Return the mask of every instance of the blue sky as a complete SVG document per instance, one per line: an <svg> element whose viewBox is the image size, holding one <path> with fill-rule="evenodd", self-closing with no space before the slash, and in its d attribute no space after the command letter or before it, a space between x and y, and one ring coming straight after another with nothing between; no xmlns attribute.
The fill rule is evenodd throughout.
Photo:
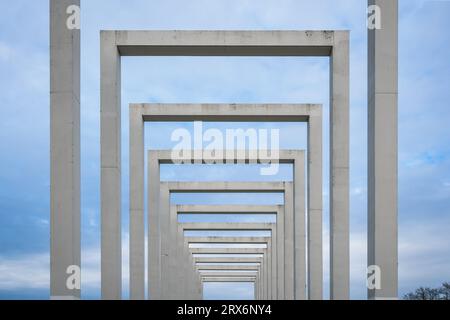
<svg viewBox="0 0 450 320"><path fill-rule="evenodd" d="M365 0L318 0L314 1L286 0L225 0L159 1L91 0L82 2L82 77L81 110L82 236L83 298L99 298L99 165L99 29L347 29L351 32L351 297L357 299L365 299L366 228L367 108ZM450 3L446 1L400 0L399 97L399 283L400 295L419 286L437 286L444 281L450 281L450 125L450 58L450 36L447 31L450 27ZM17 0L0 2L0 145L2 150L0 160L0 299L21 298L47 299L49 294L49 114L48 0ZM324 103L324 108L324 290L328 293L328 118L328 64L325 58L124 58L122 88L123 167L128 168L128 102L235 102ZM162 179L202 180L235 179L255 179L255 168L221 167L199 168L175 168L171 166L162 170ZM192 124L172 123L157 123L146 126L146 148L171 148L170 133L178 127L191 128ZM282 148L305 148L306 130L301 124L246 124L250 127L280 128ZM175 202L216 203L228 201L269 204L279 202L276 196L257 197L248 195L229 197L223 195L196 197L186 196L173 198ZM128 173L123 173L123 218L124 296L127 297ZM235 286L225 289L232 297L249 297L250 287ZM290 179L290 167L283 167L279 174L270 179ZM208 297L213 298L225 288L208 286ZM217 128L239 127L243 124L211 124Z"/></svg>

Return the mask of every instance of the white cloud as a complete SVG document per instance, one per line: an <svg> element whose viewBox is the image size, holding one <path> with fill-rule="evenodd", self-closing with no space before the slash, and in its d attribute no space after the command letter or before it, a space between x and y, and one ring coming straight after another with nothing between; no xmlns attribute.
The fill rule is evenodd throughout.
<svg viewBox="0 0 450 320"><path fill-rule="evenodd" d="M32 289L39 288L49 288L49 255L47 252L42 254L38 254L22 255L14 257L10 257L0 256L0 290L6 290L24 289L28 288Z"/></svg>
<svg viewBox="0 0 450 320"><path fill-rule="evenodd" d="M29 289L48 289L50 285L50 256L48 252L41 252L43 253L17 255L13 256L0 256L0 290L5 291L11 291ZM81 254L82 268L81 270L82 294L87 294L91 297L100 297L101 280L100 261L100 246L90 246L82 248ZM129 259L128 250L129 238L127 233L124 233L122 244L123 251L122 260L122 280L125 296L128 292L129 272Z"/></svg>

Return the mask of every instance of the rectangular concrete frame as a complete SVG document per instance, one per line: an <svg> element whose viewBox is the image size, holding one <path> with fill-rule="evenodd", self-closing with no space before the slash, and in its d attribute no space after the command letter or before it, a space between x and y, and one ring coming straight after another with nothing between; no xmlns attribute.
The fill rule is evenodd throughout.
<svg viewBox="0 0 450 320"><path fill-rule="evenodd" d="M246 206L242 205L238 206L230 205L211 205L207 206L197 205L171 205L170 209L169 224L170 241L166 241L170 244L177 244L181 241L184 241L183 247L185 247L191 242L201 239L205 241L220 241L223 243L230 243L232 240L241 244L244 239L254 243L256 239L262 238L255 238L229 237L225 238L217 237L187 238L183 237L183 230L179 227L177 214L188 213L205 213L216 214L227 213L232 214L237 212L247 214L255 213L259 209L264 213L274 213L283 219L284 213L284 206ZM181 283L186 279L178 278L174 275L183 274L176 268L183 263L170 258L170 263L169 271L171 275L168 282L172 281L169 285L169 292L173 292L178 283ZM284 269L283 264L284 258L279 260L277 247L279 244L282 250L285 243L274 241L274 250L269 249L270 253L280 265L278 267L275 265L270 268L276 270L279 268L280 272L279 278L284 280ZM284 238L284 226L282 221L276 224L276 231L273 231L273 234L279 237ZM175 251L175 246L172 245L169 250L172 250L169 256L181 257L183 253ZM278 279L274 278L270 285L278 288L276 281ZM284 282L283 285L280 292L284 292ZM271 274L275 277L275 271ZM274 295L274 300L278 297Z"/></svg>
<svg viewBox="0 0 450 320"><path fill-rule="evenodd" d="M184 242L184 249L189 250L189 244L194 243L240 243L244 244L251 243L262 243L267 244L267 250L275 260L277 256L276 247L276 234L274 237L273 247L272 244L272 237L189 237L183 238ZM194 260L194 264L196 271L205 270L260 270L262 266L261 265L251 266L228 265L202 266L198 266ZM271 268L270 269L271 282L268 282L272 292L274 291L272 288L276 288L276 271ZM182 281L182 279L178 279L178 283Z"/></svg>
<svg viewBox="0 0 450 320"><path fill-rule="evenodd" d="M50 165L51 172L50 195L50 295L51 299L80 299L80 289L69 289L66 284L68 266L75 266L80 267L81 248L80 187L80 30L67 28L67 8L72 5L80 6L80 0L51 0L49 5L50 27Z"/></svg>
<svg viewBox="0 0 450 320"><path fill-rule="evenodd" d="M168 211L162 207L169 204L169 193L174 192L234 192L283 192L285 200L284 214L279 216L284 218L284 244L280 251L282 256L281 263L284 263L284 267L279 269L280 271L284 268L283 275L284 275L284 290L279 290L278 294L281 294L280 299L286 299L290 300L294 299L295 278L294 269L294 240L293 227L290 233L290 229L285 226L293 226L294 215L293 214L293 183L289 182L162 182L160 189L160 213L163 214ZM300 195L299 203L304 201L304 193ZM170 243L166 238L162 237L162 243ZM166 249L162 248L163 250L161 256L166 256ZM163 229L168 230L168 226L162 225ZM167 270L163 265L161 269ZM272 229L272 234L276 231Z"/></svg>
<svg viewBox="0 0 450 320"><path fill-rule="evenodd" d="M222 271L226 270L227 271L231 270L242 271L250 270L251 271L255 271L254 281L251 282L256 282L257 277L261 274L262 270L262 266L260 265L252 267L244 266L234 266L230 269L225 266L219 266L202 269L200 268L197 270L200 272L205 270ZM253 275L247 273L240 275L234 272L230 274L225 273L220 276L224 277L238 279L244 276L249 277ZM209 272L201 274L201 283L205 282L204 280L212 277L217 278L219 277L219 274ZM273 292L270 287L268 294L268 300L272 299Z"/></svg>
<svg viewBox="0 0 450 320"><path fill-rule="evenodd" d="M295 204L294 216L295 275L295 299L303 301L306 297L305 289L306 285L305 233L304 192L304 150L280 150L278 162L293 164L294 178L294 199L300 199ZM291 113L291 117L300 117L308 120L309 127L308 142L308 198L318 203L322 201L321 165L322 161L322 115L320 106L309 105L305 108L301 105L265 105L275 112L279 112L280 119ZM143 154L139 154L144 148L144 136L143 122L153 117L153 113L138 106L130 105L130 205L142 197L144 169L139 163L144 161ZM148 205L149 217L149 257L159 260L160 240L159 236L158 199L159 165L173 163L171 152L167 150L149 150L147 159L149 163L148 178L149 201ZM143 277L144 257L143 249L144 233L142 225L136 222L143 220L143 210L131 210L129 218L137 223L130 222L130 234L141 234L133 238L134 242L130 240L130 252L135 254L130 255L130 273L134 275L135 281L130 283L130 291L136 293L135 298L142 294L143 287L133 288L138 279ZM309 250L309 269L319 261L321 266L322 234L321 222L314 220L308 214L309 230L313 230L312 225L320 226L320 231L310 232L308 244ZM235 163L249 163L249 155L253 152L243 152L237 149L235 156ZM149 264L149 282L155 283L160 280L160 262L152 271ZM230 114L229 105L209 105L210 107L219 109L208 113L209 115L220 114ZM155 297L160 291L159 285L149 287L149 295ZM311 251L320 251L320 260L313 261ZM197 155L195 151L191 161L197 161ZM239 112L245 111L244 105L240 105ZM313 201L309 201L309 211L311 211ZM237 120L243 115L233 114ZM315 217L322 216L316 211ZM297 110L293 111L291 106L295 106ZM191 104L189 109L195 109ZM223 155L228 154L225 149ZM138 220L133 219L141 215ZM320 244L313 240L320 240ZM172 105L176 108L181 105ZM245 105L248 109L251 105ZM158 117L163 116L159 112ZM262 161L267 159L258 159Z"/></svg>
<svg viewBox="0 0 450 320"><path fill-rule="evenodd" d="M101 67L101 196L102 231L101 247L102 299L121 299L121 235L120 230L121 214L121 56L330 56L330 223L331 285L331 299L347 299L349 291L349 98L349 31L101 31L100 37ZM322 283L322 269L310 268L310 299L322 299L322 288L317 285ZM142 209L138 201L130 211ZM316 255L312 260L318 259L318 252L310 251ZM313 212L321 207L312 208Z"/></svg>
<svg viewBox="0 0 450 320"><path fill-rule="evenodd" d="M226 252L232 254L237 252L246 253L255 253L259 252L264 253L263 262L260 266L261 266L261 272L255 275L259 284L260 296L267 300L271 299L276 300L277 296L274 289L278 286L272 284L276 278L274 270L276 263L276 257L271 250L270 243L269 247L264 249L252 248L230 248L218 251L221 252ZM193 252L219 252L216 250L210 250L203 248L203 250L196 250ZM272 229L275 234L275 228L272 228ZM194 251L191 248L190 251Z"/></svg>
<svg viewBox="0 0 450 320"><path fill-rule="evenodd" d="M230 254L230 255L238 253L239 254L254 254L256 253L263 254L263 265L262 263L263 272L264 274L264 268L267 269L266 262L267 264L266 253L267 249L249 248L232 248L224 249L218 248L220 249L211 248L213 249L199 248L190 249L191 253L196 254ZM274 297L273 292L269 292L265 283L264 278L266 277L262 277L260 273L256 277L256 284L258 287L258 295L262 298L267 300L270 296ZM243 257L238 259L244 259Z"/></svg>
<svg viewBox="0 0 450 320"><path fill-rule="evenodd" d="M183 237L184 231L182 227L188 224L178 224L175 215L185 212L218 213L230 213L243 212L247 213L258 212L254 210L261 209L261 212L272 213L277 213L278 217L283 217L284 206L249 206L241 205L237 206L229 205L208 206L194 205L179 205L177 206L171 206L170 221L178 226L178 230L177 237L184 239L185 247L187 247L191 237ZM277 239L285 239L284 224L276 222L274 229L272 224L271 232L273 240L268 243L268 252L272 259L272 265L269 265L267 269L271 272L272 276L269 284L270 288L276 288L272 297L274 299L284 299L285 295L284 288L285 288L284 279L285 269L284 259L279 258L284 256L284 251L285 241L277 241ZM234 237L223 238L219 237L207 237L213 241L220 238L222 242L239 241L236 239L243 238L238 242L242 243L243 240L247 240L250 238ZM237 229L246 230L252 226L247 223L242 223L242 226ZM215 224L214 227L227 226L236 228L236 224ZM171 243L179 241L172 239ZM161 187L161 191L167 188ZM172 225L168 229L173 230ZM291 193L288 189L287 194ZM196 225L202 226L200 223ZM278 255L279 251L282 255ZM274 270L278 270L276 274ZM201 238L206 240L206 237Z"/></svg>
<svg viewBox="0 0 450 320"><path fill-rule="evenodd" d="M275 261L278 261L277 250L277 237L275 229L273 233L272 237L186 237L185 241L188 245L192 243L240 243L244 244L253 243L267 244L267 250ZM255 270L261 272L263 265L246 266L244 265L216 265L200 266L194 263L197 271L204 270ZM276 264L269 268L267 276L271 278L267 280L269 291L269 299L277 300L277 279ZM271 258L267 259L271 261Z"/></svg>
<svg viewBox="0 0 450 320"><path fill-rule="evenodd" d="M212 253L233 254L237 253L246 254L250 254L259 253L264 254L262 267L262 278L260 273L257 276L257 282L261 285L257 286L260 291L260 296L266 299L278 299L273 289L278 284L272 285L276 281L274 269L275 271L277 268L277 256L271 251L270 241L267 248L188 248L188 240L185 240L185 248L192 253ZM212 229L217 230L270 230L271 232L274 244L273 248L276 248L277 237L276 232L276 224L270 223L182 223L180 224L182 232L186 230L208 230ZM187 237L184 239L188 239L192 237Z"/></svg>
<svg viewBox="0 0 450 320"><path fill-rule="evenodd" d="M274 294L272 298L282 300L284 299L284 241L277 241L276 239L285 239L284 232L284 209L282 205L176 205L176 214L190 213L199 214L237 214L252 214L256 213L261 214L277 214L277 219L276 228L273 232L273 237L275 238L272 254L276 259L276 264L273 268L273 274L276 278L273 279L271 284L274 290L272 290ZM225 238L217 237L208 237L214 239L224 239L220 241L228 241L235 240L241 242L249 239L245 237L229 237ZM189 237L189 241L201 240L203 238L195 238Z"/></svg>
<svg viewBox="0 0 450 320"><path fill-rule="evenodd" d="M278 216L281 217L285 216L281 212L282 206L237 206L236 209L242 210L246 208L250 210L260 210L262 211L270 209L272 213L278 210ZM178 206L180 212L183 212L183 209L194 210L198 212L207 209L218 210L222 210L226 207L222 206ZM171 212L169 219L168 225L166 230L169 229L171 233L173 229L170 225L171 221L175 226L177 220L175 216L177 212ZM279 268L284 275L283 264L283 260L281 260L281 266ZM174 269L172 266L172 271L170 271L170 274L177 274L178 271L174 271ZM172 288L173 289L169 288L165 290L169 292L173 291L174 286L172 283ZM280 228L281 235L285 234L284 233L284 228ZM156 259L152 259L149 255L149 261L157 261ZM168 251L173 250L174 246L170 246ZM171 276L168 281L173 280L176 278ZM165 240L166 243L173 243L173 241ZM189 274L190 270L188 267L185 271ZM232 206L226 206L228 210L232 208ZM233 192L234 190L229 189L228 192ZM167 271L167 266L163 269ZM282 225L277 225L278 228ZM274 230L273 232L275 235L276 233ZM243 185L240 182L239 185ZM167 189L167 195L169 192ZM229 186L230 188L233 186ZM174 237L172 234L172 238ZM154 153L156 152L151 152ZM275 270L275 265L274 268ZM169 297L172 298L174 297Z"/></svg>
<svg viewBox="0 0 450 320"><path fill-rule="evenodd" d="M217 265L224 264L224 265L229 264L238 264L240 263L244 265L250 263L256 263L260 265L262 263L261 258L241 257L242 258L232 257L227 258L221 257L205 257L203 258L194 258L194 263L198 264L199 263L216 263ZM223 278L209 278L205 277L201 282L233 282L232 279L226 279L223 281L219 281ZM258 298L258 290L257 285L255 281L241 281L244 282L253 282L255 291L254 296L255 300L259 299ZM275 294L275 300L278 298Z"/></svg>
<svg viewBox="0 0 450 320"><path fill-rule="evenodd" d="M191 230L205 230L212 226L214 230L259 230L266 229L271 231L274 246L269 241L267 248L262 249L254 248L226 248L222 250L213 248L211 249L203 248L199 250L195 250L195 248L188 248L189 239L196 238L194 237L185 237L185 243L190 252L213 252L234 253L238 252L245 253L255 253L259 252L264 253L263 264L261 265L262 271L257 277L258 288L260 291L260 296L267 300L270 299L277 299L277 290L276 290L278 282L276 281L277 259L276 249L278 236L276 232L277 228L276 224L270 223L188 223L181 223L183 233L185 229L194 227L196 228Z"/></svg>
<svg viewBox="0 0 450 320"><path fill-rule="evenodd" d="M130 236L130 267L130 290L132 299L144 299L144 244L143 209L136 208L143 208L144 164L144 122L159 121L193 120L202 115L202 120L243 121L254 119L253 121L266 121L268 113L275 121L299 121L308 123L308 177L307 181L308 195L308 267L309 273L308 290L310 299L314 296L313 292L321 292L322 284L322 116L321 105L285 104L281 105L273 104L261 105L237 104L202 104L198 105L176 104L130 104ZM297 201L295 205L295 256L296 262L295 281L296 285L295 298L301 300L306 299L305 286L306 288L305 231L304 203ZM149 190L153 193L149 197L148 209L149 220L156 222L148 225L149 233L149 251L155 261L160 259L159 248L159 229L155 227L160 223L156 211L150 208L157 208L158 190L149 184ZM294 199L299 197L299 193L304 193L304 170L295 170L295 167L304 167L304 156L302 150L280 150L279 163L292 163L294 168ZM170 151L149 151L149 169L158 168L148 172L148 181L159 181L159 164L173 163ZM249 154L238 149L235 154L236 162L248 162ZM155 283L161 273L157 270L148 271L150 281ZM149 295L157 296L156 290L160 293L159 284L149 289ZM195 151L191 161L198 161L198 155ZM312 280L320 278L320 283ZM295 189L295 181L299 187Z"/></svg>
<svg viewBox="0 0 450 320"><path fill-rule="evenodd" d="M214 271L223 270L256 270L259 275L262 271L262 267L261 263L258 264L253 266L239 265L223 265L223 264L203 266L196 266L197 270L201 271L202 270L216 270ZM276 275L274 271L272 269L271 274L271 278L274 279L275 277L275 287L272 282L272 285L269 291L269 300L276 300L277 298L276 287ZM202 276L202 280L206 277ZM271 253L274 254L276 257L275 253Z"/></svg>
<svg viewBox="0 0 450 320"><path fill-rule="evenodd" d="M368 299L398 299L398 224L397 217L398 205L398 78L398 0L369 0L367 5L377 5L380 9L382 28L368 31L368 243L368 266L376 266L380 267L381 289L368 289Z"/></svg>
<svg viewBox="0 0 450 320"><path fill-rule="evenodd" d="M305 222L305 204L304 200L305 188L304 161L304 150L279 150L279 163L293 163L294 189L294 203L295 207L294 214L294 250L295 268L294 272L295 282L295 299L302 300L306 298L306 294L305 289L306 285ZM149 194L149 218L148 220L150 233L149 240L149 256L151 255L156 262L160 256L158 245L159 243L159 229L155 227L160 223L157 210L151 210L159 205L151 199L158 199L159 189L155 188L149 182L149 191L152 195ZM167 150L150 150L148 153L148 171L149 181L159 180L159 168L160 164L173 163L171 152ZM317 144L321 146L321 125L321 113L314 109L309 112L310 122L310 132L316 132L315 137L310 139L310 145ZM310 175L315 176L312 172L320 172L321 165L316 161L318 157L309 155L309 160ZM320 194L316 199L321 201L321 182L314 181L310 178L308 181L308 188ZM235 163L249 163L249 152L242 153L238 150L235 156ZM141 179L131 177L141 177L135 171L138 166L131 164L130 182L134 182ZM160 272L156 270L149 270L150 280L154 283L160 276ZM130 272L134 270L131 266L139 265L139 262L130 258ZM133 252L138 248L144 247L143 245L135 246L130 241L130 251ZM136 112L134 116L129 118L138 119L142 117L142 112ZM131 137L136 131L136 125L130 125ZM137 148L130 147L130 154L137 152ZM309 154L315 153L315 148L310 147ZM134 197L139 193L135 192L130 193L130 197ZM195 151L191 161L196 161ZM284 220L284 216L279 215L282 223ZM137 254L132 256L137 259L140 255ZM134 233L135 229L131 229L129 233ZM311 235L310 239L319 238ZM309 244L314 244L314 241L310 240ZM290 288L291 284L287 284L287 288ZM130 222L130 228L134 225ZM130 122L138 122L136 121L130 120ZM135 145L130 142L130 146ZM239 158L244 154L244 158ZM137 211L133 211L135 216ZM157 221L152 224L151 221ZM302 114L306 114L302 110ZM149 288L150 292L153 288ZM155 296L155 291L152 296ZM139 238L143 241L142 237Z"/></svg>

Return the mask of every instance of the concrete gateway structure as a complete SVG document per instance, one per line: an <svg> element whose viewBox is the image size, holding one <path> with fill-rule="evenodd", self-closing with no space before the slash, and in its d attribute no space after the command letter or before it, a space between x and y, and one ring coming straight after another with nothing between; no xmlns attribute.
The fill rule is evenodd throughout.
<svg viewBox="0 0 450 320"><path fill-rule="evenodd" d="M289 195L294 195L286 199L285 206L293 200L293 207L288 210L279 211L272 208L272 212L277 212L278 229L279 235L284 235L286 230L286 240L287 252L292 252L285 257L285 251L280 249L280 265L284 264L286 269L279 276L284 279L285 273L292 275L289 279L296 279L291 281L286 279L285 285L289 293L287 297L299 299L304 299L306 295L305 291L306 283L306 250L305 246L306 232L304 224L305 216L305 176L304 172L305 164L304 151L280 150L278 161L293 164L295 189L292 184L287 185ZM165 210L161 205L163 192L167 193L166 184L156 188L152 187L151 181L159 180L159 165L165 163L172 163L169 151L148 151L148 167L149 185L148 189L149 209L149 228L150 232L149 243L149 259L155 261L157 265L149 263L149 282L154 284L149 286L149 295L154 297L158 295L160 285L153 285L161 280L161 262L157 262L160 256L167 256L161 252L163 247L157 245L167 243L167 239L160 238L160 230L154 226L171 225L167 220L176 221L171 212L163 222L160 218L165 216ZM181 192L197 192L201 193L210 192L285 192L284 185L272 183L261 183L257 182L249 183L238 182L200 183L183 183L181 189L171 190ZM244 211L255 212L254 210L268 211L260 206L253 207L245 206L238 207L232 206L214 208L195 206L187 206L187 208L201 214L203 210L223 210L223 212L232 212L232 210L245 209ZM317 162L310 161L309 168L317 168ZM317 184L308 184L318 192ZM247 153L244 159L236 159L236 161L242 160L249 162ZM131 164L132 169L138 167ZM130 290L134 292L132 284ZM134 264L130 261L130 267ZM169 197L168 193L165 197Z"/></svg>
<svg viewBox="0 0 450 320"><path fill-rule="evenodd" d="M282 289L279 290L279 294L282 299L294 300L295 296L295 262L294 236L293 231L294 219L293 210L294 204L292 183L274 182L266 182L264 183L256 182L173 182L165 183L163 182L160 189L161 193L160 212L168 217L172 216L176 213L169 214L170 207L164 208L164 206L169 206L169 194L172 192L191 192L195 193L214 192L272 192L283 193L284 199L283 214L278 216L284 216L282 228L284 236L284 241L274 241L275 245L281 243L279 252L283 255L278 266L276 259L271 260L271 264L267 268L278 269L280 273L277 278L279 282L283 282ZM194 223L190 224L182 224L182 231L191 230L270 230L272 237L276 234L276 226L273 224L255 224L252 226L246 223L223 224L215 223ZM165 257L169 256L167 247L163 245L161 247L162 252L160 256ZM168 237L161 237L161 244L169 244ZM164 272L161 278L163 282L168 283L165 278ZM197 250L189 249L193 253ZM163 262L161 269L165 268ZM229 213L231 208L226 208ZM149 267L151 271L151 265L149 262ZM160 290L163 294L165 290ZM171 229L169 225L167 230ZM216 249L220 254L220 250ZM287 232L291 229L292 232Z"/></svg>
<svg viewBox="0 0 450 320"><path fill-rule="evenodd" d="M321 113L319 105L157 105L139 104L130 106L130 294L132 299L145 299L144 169L143 128L145 121L308 121L308 175L294 176L294 189L285 182L263 183L251 188L243 183L233 183L233 190L273 190L285 193L284 214L284 233L284 241L267 240L278 253L275 265L285 264L283 281L277 277L276 281L268 281L266 276L275 274L263 267L271 250L261 249L263 256L258 269L249 276L229 276L223 271L215 275L198 275L196 248L187 248L184 241L171 248L166 238L176 236L179 230L171 225L169 195L171 190L224 191L231 190L226 181L217 183L185 182L159 183L158 155L150 154L149 187L149 265L157 267L149 268L150 296L166 295L163 289L169 284L161 267L167 265L170 252L180 249L192 264L192 278L188 284L200 284L189 289L193 298L201 298L201 284L206 281L248 280L255 283L255 298L273 298L273 283L277 282L277 296L282 281L286 299L322 299L323 273L322 252L322 158ZM121 210L121 156L121 56L329 56L330 68L330 191L330 299L349 299L350 266L349 211L349 39L349 31L123 31L110 30L100 33L101 131L101 291L103 299L122 299ZM80 0L50 0L50 104L51 126L50 134L51 162L51 237L50 290L52 299L78 299L81 290L66 287L67 270L80 263L80 30L66 27L67 7L80 5ZM368 290L369 299L389 299L397 297L397 250L397 130L398 0L368 0L368 5L378 5L382 15L382 28L368 30L368 266L379 266L381 287ZM298 188L307 181L307 198L296 201L306 193ZM280 242L284 243L284 257L278 260ZM260 249L242 248L242 252ZM183 228L196 226L182 224ZM306 213L307 227L303 224Z"/></svg>

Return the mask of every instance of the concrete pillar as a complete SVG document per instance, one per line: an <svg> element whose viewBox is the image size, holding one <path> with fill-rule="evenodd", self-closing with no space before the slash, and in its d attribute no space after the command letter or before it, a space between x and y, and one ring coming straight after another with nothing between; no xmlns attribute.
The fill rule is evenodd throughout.
<svg viewBox="0 0 450 320"><path fill-rule="evenodd" d="M282 211L283 210L282 214L278 214L276 219L277 219L276 227L277 239L277 259L276 257L277 263L277 276L278 280L277 293L278 300L285 300L285 262L284 264L285 258L285 240L284 242L285 236L285 222L284 224L285 218L285 214L286 210L283 205Z"/></svg>
<svg viewBox="0 0 450 320"><path fill-rule="evenodd" d="M169 291L169 299L178 299L180 291L180 284L184 275L182 273L182 266L186 261L181 260L182 256L180 250L176 250L183 244L179 242L177 235L178 231L178 218L176 210L174 206L170 206L169 223L168 229L163 232L170 234L169 235L168 245L169 263L168 269L169 275L168 281Z"/></svg>
<svg viewBox="0 0 450 320"><path fill-rule="evenodd" d="M169 299L170 295L169 283L170 279L169 259L170 242L169 231L170 199L170 195L169 190L167 184L162 183L160 189L159 216L159 225L161 256L160 254L161 286L161 296L163 300Z"/></svg>
<svg viewBox="0 0 450 320"><path fill-rule="evenodd" d="M398 297L398 251L397 196L398 172L397 168L398 158L398 19L398 0L369 0L368 5L376 5L380 8L381 22L381 29L368 30L368 191L368 266L379 266L381 273L381 288L368 290L368 299L390 299Z"/></svg>
<svg viewBox="0 0 450 320"><path fill-rule="evenodd" d="M304 153L301 154L303 155L296 158L294 168L294 204L295 208L294 213L294 235L295 259L294 263L295 269L294 268L295 276L295 300L304 300L306 297L306 240L305 217L305 177L304 170L305 164Z"/></svg>
<svg viewBox="0 0 450 320"><path fill-rule="evenodd" d="M261 275L260 279L261 283L261 298L265 300L266 298L266 284L267 286L266 277L267 260L267 256L268 255L264 254L262 267L261 268Z"/></svg>
<svg viewBox="0 0 450 320"><path fill-rule="evenodd" d="M121 299L122 288L121 247L121 125L121 58L115 42L115 32L101 32L100 37L101 71L101 285L102 299L110 300Z"/></svg>
<svg viewBox="0 0 450 320"><path fill-rule="evenodd" d="M285 272L285 300L293 300L295 295L294 285L295 285L294 265L295 261L294 238L294 214L293 189L292 184L286 184L284 195L284 203L285 213L284 222L285 250L284 254Z"/></svg>
<svg viewBox="0 0 450 320"><path fill-rule="evenodd" d="M323 277L323 265L322 216L323 212L322 195L322 138L322 110L318 107L310 116L308 124L308 176L307 180L308 196L308 271L308 298L316 300L322 299ZM298 278L297 288L301 288L301 278ZM301 292L297 292L299 300L301 297ZM295 185L299 184L296 179Z"/></svg>
<svg viewBox="0 0 450 320"><path fill-rule="evenodd" d="M268 249L267 252L265 255L265 259L266 259L265 263L265 267L264 269L265 273L264 274L265 292L264 296L265 300L268 300L269 298L270 287L269 286L269 282L270 276L269 278L270 268L270 254Z"/></svg>
<svg viewBox="0 0 450 320"><path fill-rule="evenodd" d="M129 248L130 270L129 268L130 278L130 299L135 300L141 300L145 299L145 235L144 212L144 124L141 113L137 108L129 108L130 128L130 151L129 155L130 177L130 187L129 191L130 203L130 215L129 219L130 230L129 234L130 238ZM158 169L155 173L159 173Z"/></svg>
<svg viewBox="0 0 450 320"><path fill-rule="evenodd" d="M161 248L159 208L160 194L160 188L159 184L160 176L160 168L157 157L157 154L153 152L149 152L148 155L148 205L148 228L149 232L148 237L148 288L149 298L152 300L157 300L161 299ZM158 184L153 182L158 181Z"/></svg>
<svg viewBox="0 0 450 320"><path fill-rule="evenodd" d="M182 284L183 287L184 285L183 295L183 299L187 299L185 298L189 296L189 283L190 279L184 275L190 274L190 265L186 262L189 261L189 256L190 254L188 248L185 246L184 241L184 237L182 228L179 224L177 227L178 232L177 233L177 242L179 243L179 247L181 250L181 252L176 254L179 255L183 262L179 265L181 271L177 278Z"/></svg>
<svg viewBox="0 0 450 320"><path fill-rule="evenodd" d="M330 177L330 298L338 300L349 299L349 266L350 262L349 245L349 34L345 31L336 31L334 35L334 42L333 51L330 60L331 79L330 118L330 162L331 166ZM311 299L322 299L322 294L318 292L312 295Z"/></svg>
<svg viewBox="0 0 450 320"><path fill-rule="evenodd" d="M51 179L50 192L51 196L50 243L50 295L52 299L79 299L81 290L67 288L66 281L69 275L66 271L73 272L67 267L74 266L80 267L80 29L69 29L66 24L69 17L67 10L70 5L80 6L80 0L50 0L50 121Z"/></svg>
<svg viewBox="0 0 450 320"><path fill-rule="evenodd" d="M261 266L261 272L257 274L256 278L257 286L257 300L261 300L262 299L261 296L261 281L262 267L263 263Z"/></svg>
<svg viewBox="0 0 450 320"><path fill-rule="evenodd" d="M271 299L273 300L277 300L278 298L278 284L277 271L278 263L277 259L278 255L278 244L279 240L277 232L277 227L276 227L271 230L272 239L271 248L271 253L272 257L271 262L271 279L272 295ZM282 213L282 206L278 206L279 208L277 212L277 216L281 215Z"/></svg>

